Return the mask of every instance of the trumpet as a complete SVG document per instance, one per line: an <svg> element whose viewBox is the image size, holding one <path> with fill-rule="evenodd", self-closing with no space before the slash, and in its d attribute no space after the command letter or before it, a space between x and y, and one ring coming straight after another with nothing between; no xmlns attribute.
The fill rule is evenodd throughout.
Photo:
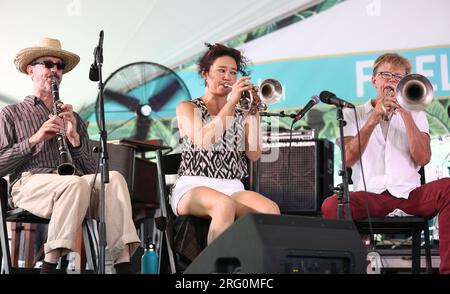
<svg viewBox="0 0 450 294"><path fill-rule="evenodd" d="M59 164L57 168L58 175L75 175L75 169L70 152L68 148L67 142L67 138L63 130L57 133L57 138L59 154ZM61 109L57 106L61 103L59 96L59 91L57 81L55 76L52 76L51 81L52 92L53 100L53 115L59 115Z"/></svg>
<svg viewBox="0 0 450 294"><path fill-rule="evenodd" d="M434 97L433 92L434 92L432 84L425 76L418 74L408 74L400 80L395 89L391 86L386 87L384 93L385 97L395 95L397 101L401 107L410 111L421 111L431 104ZM388 111L384 106L384 97L381 105L384 112L383 120L389 121L393 115L393 111Z"/></svg>
<svg viewBox="0 0 450 294"><path fill-rule="evenodd" d="M272 78L268 78L261 83L259 87L254 86L252 90L248 91L244 91L240 100L236 105L236 109L246 112L251 112L255 110L261 112L267 110L268 104L273 104L278 102L281 98L283 93L283 89L281 83L277 80ZM259 97L259 101L257 103L252 92L256 92ZM226 83L223 86L226 88L231 88L233 85Z"/></svg>

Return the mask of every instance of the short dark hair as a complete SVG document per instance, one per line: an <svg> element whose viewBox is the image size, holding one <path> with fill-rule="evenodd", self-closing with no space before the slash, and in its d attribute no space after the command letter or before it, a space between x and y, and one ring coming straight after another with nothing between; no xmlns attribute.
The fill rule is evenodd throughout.
<svg viewBox="0 0 450 294"><path fill-rule="evenodd" d="M237 71L241 73L244 77L249 75L249 72L247 70L247 62L248 62L247 58L243 56L239 50L232 48L226 46L218 43L213 44L205 43L208 49L199 60L198 65L199 74L202 75L203 72L208 72L210 68L216 59L223 56L229 56L233 58L236 62L237 66Z"/></svg>

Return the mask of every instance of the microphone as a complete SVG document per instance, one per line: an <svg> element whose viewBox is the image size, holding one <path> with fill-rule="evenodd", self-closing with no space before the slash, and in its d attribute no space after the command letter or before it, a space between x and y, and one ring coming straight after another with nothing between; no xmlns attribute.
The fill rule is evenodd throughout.
<svg viewBox="0 0 450 294"><path fill-rule="evenodd" d="M95 64L94 62L92 65L91 63L89 74L89 78L90 80L96 82L94 81L99 81L98 68Z"/></svg>
<svg viewBox="0 0 450 294"><path fill-rule="evenodd" d="M334 93L327 91L322 91L319 96L321 101L324 103L334 105L340 107L355 108L355 106L353 104L342 99L337 97L336 96Z"/></svg>
<svg viewBox="0 0 450 294"><path fill-rule="evenodd" d="M94 60L90 67L89 75L89 79L92 81L99 81L98 65L96 64L103 62L102 57L102 52L103 38L104 34L102 29L100 32L98 45L94 50Z"/></svg>
<svg viewBox="0 0 450 294"><path fill-rule="evenodd" d="M321 101L317 95L313 95L310 100L304 108L300 110L294 118L294 119L292 123L293 124L299 120L315 105Z"/></svg>

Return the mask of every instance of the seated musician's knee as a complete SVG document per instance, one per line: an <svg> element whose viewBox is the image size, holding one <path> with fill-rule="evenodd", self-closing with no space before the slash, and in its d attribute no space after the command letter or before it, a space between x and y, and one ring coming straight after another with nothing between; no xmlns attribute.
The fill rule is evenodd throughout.
<svg viewBox="0 0 450 294"><path fill-rule="evenodd" d="M88 195L84 198L90 199L90 184L86 180L81 177L77 176L63 176L66 177L66 183L68 187L72 187L78 190L80 195Z"/></svg>
<svg viewBox="0 0 450 294"><path fill-rule="evenodd" d="M220 216L224 217L228 215L229 216L233 218L235 216L237 208L237 204L232 198L228 197L224 197L220 199L221 200L215 202L211 209L211 217Z"/></svg>
<svg viewBox="0 0 450 294"><path fill-rule="evenodd" d="M109 172L110 180L113 181L120 181L126 184L125 178L123 176L120 172L116 171L111 171Z"/></svg>
<svg viewBox="0 0 450 294"><path fill-rule="evenodd" d="M268 199L267 203L264 206L261 212L264 213L268 214L272 214L279 215L280 213L280 209L278 205L278 204L273 201Z"/></svg>
<svg viewBox="0 0 450 294"><path fill-rule="evenodd" d="M336 195L332 195L324 200L321 207L322 215L325 218L334 218L336 217L337 201Z"/></svg>

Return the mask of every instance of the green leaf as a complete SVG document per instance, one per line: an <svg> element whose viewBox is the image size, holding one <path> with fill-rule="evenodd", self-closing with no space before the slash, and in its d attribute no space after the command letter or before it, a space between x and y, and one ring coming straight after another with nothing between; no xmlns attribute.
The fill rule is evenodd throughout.
<svg viewBox="0 0 450 294"><path fill-rule="evenodd" d="M331 141L335 139L338 133L338 123L336 117L336 111L333 107L329 109L324 109L323 120L325 125L323 129L319 132L319 138L325 138L331 140Z"/></svg>
<svg viewBox="0 0 450 294"><path fill-rule="evenodd" d="M235 48L246 43L248 36L248 34L242 34L237 37L234 38L228 42L227 43L228 46Z"/></svg>
<svg viewBox="0 0 450 294"><path fill-rule="evenodd" d="M428 123L429 121L430 135L433 136L446 135L450 133L450 120L447 114L446 109L440 102L438 99L434 99L431 105L426 108L425 111L427 113ZM449 104L448 100L446 104Z"/></svg>
<svg viewBox="0 0 450 294"><path fill-rule="evenodd" d="M325 138L331 141L337 136L337 132L336 131L337 127L334 123L330 121L331 122L326 123L325 126L320 132L318 137L321 138Z"/></svg>

